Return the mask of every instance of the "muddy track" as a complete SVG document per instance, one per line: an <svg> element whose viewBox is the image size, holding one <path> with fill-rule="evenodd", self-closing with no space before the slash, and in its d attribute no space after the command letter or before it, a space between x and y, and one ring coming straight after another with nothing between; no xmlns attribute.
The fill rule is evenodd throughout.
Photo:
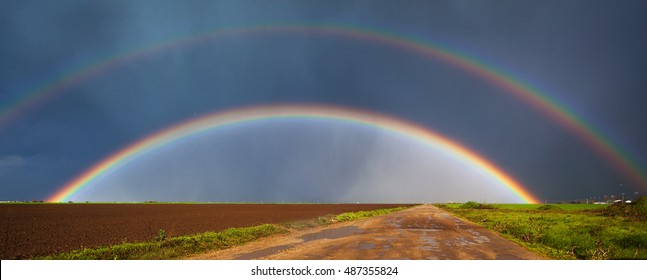
<svg viewBox="0 0 647 280"><path fill-rule="evenodd" d="M544 259L546 258L531 252L517 244L471 222L455 217L433 205L424 205L382 216L359 221L336 224L331 226L266 238L246 245L221 251L216 251L192 257L192 259L334 259L338 260L355 259L447 259L451 260L470 259Z"/></svg>

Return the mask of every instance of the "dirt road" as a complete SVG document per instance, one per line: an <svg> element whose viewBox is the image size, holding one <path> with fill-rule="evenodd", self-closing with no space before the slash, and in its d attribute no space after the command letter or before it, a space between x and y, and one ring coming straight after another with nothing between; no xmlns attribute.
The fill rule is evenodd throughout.
<svg viewBox="0 0 647 280"><path fill-rule="evenodd" d="M196 256L192 259L335 259L339 260L354 259L445 259L453 260L464 259L540 259L544 258L475 224L455 217L431 205L423 205L414 208L364 220L337 224L328 227L296 232L286 235L272 237L238 247Z"/></svg>

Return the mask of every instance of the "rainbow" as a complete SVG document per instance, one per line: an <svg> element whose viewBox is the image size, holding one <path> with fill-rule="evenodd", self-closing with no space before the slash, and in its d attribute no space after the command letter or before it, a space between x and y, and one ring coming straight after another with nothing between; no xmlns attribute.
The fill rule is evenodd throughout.
<svg viewBox="0 0 647 280"><path fill-rule="evenodd" d="M201 43L214 42L230 38L263 34L288 34L297 33L316 34L371 42L418 54L425 57L448 64L481 78L499 87L509 94L527 103L558 123L577 136L603 157L617 170L625 176L636 188L647 190L647 174L632 157L592 125L579 116L572 110L548 95L487 64L455 51L433 44L397 34L345 26L303 25L262 25L257 26L217 30L163 42L137 50L117 54L91 64L78 70L63 74L40 87L16 99L0 109L0 129L28 110L60 94L80 83L114 69L129 62L135 61L176 49Z"/></svg>
<svg viewBox="0 0 647 280"><path fill-rule="evenodd" d="M421 126L387 116L359 110L339 107L316 105L267 105L220 112L215 113L176 124L141 139L104 159L64 186L47 200L51 202L63 202L82 189L90 182L121 165L164 146L180 141L186 137L210 130L247 122L262 120L288 118L328 119L370 126L420 141L427 145L437 147L483 171L511 191L522 200L527 203L539 203L538 199L530 193L516 180L485 158L455 141Z"/></svg>

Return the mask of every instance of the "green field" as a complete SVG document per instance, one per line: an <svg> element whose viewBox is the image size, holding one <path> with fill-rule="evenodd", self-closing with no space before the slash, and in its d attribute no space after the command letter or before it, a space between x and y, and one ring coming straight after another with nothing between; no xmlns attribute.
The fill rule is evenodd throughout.
<svg viewBox="0 0 647 280"><path fill-rule="evenodd" d="M610 205L604 204L544 204L492 204L492 206L499 209L522 210L536 210L541 207L546 205L550 205L558 208L564 210L570 211L589 210L593 210L604 209Z"/></svg>
<svg viewBox="0 0 647 280"><path fill-rule="evenodd" d="M647 221L645 213L646 200L642 199L640 205L616 205L568 204L533 205L523 204L481 204L473 202L462 204L443 204L439 206L457 215L495 231L512 240L534 251L552 258L561 259L647 259Z"/></svg>
<svg viewBox="0 0 647 280"><path fill-rule="evenodd" d="M603 209L609 206L608 204L483 204L497 209L520 210L536 210L541 207L545 207L547 205L558 208L562 210L572 211L583 210L596 210ZM461 207L464 203L453 203L449 204L442 204L448 208L457 208Z"/></svg>

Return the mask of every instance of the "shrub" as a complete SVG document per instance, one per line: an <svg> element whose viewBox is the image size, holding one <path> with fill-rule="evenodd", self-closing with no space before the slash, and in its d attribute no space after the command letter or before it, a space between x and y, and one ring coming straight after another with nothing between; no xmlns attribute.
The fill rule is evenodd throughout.
<svg viewBox="0 0 647 280"><path fill-rule="evenodd" d="M562 210L562 208L558 207L559 206L549 204L545 204L537 208L537 210L547 211L548 210Z"/></svg>
<svg viewBox="0 0 647 280"><path fill-rule="evenodd" d="M494 207L486 204L481 204L473 201L469 201L461 205L459 208L464 209L495 209Z"/></svg>
<svg viewBox="0 0 647 280"><path fill-rule="evenodd" d="M468 201L459 207L459 208L464 209L479 209L481 206L481 204L473 201Z"/></svg>
<svg viewBox="0 0 647 280"><path fill-rule="evenodd" d="M605 209L604 214L607 216L619 216L628 218L632 220L641 221L647 221L647 196L642 196L635 201L629 204L623 204L625 203L611 205Z"/></svg>
<svg viewBox="0 0 647 280"><path fill-rule="evenodd" d="M167 236L164 230L162 229L160 229L157 234L155 238L155 241L163 241L167 239Z"/></svg>

